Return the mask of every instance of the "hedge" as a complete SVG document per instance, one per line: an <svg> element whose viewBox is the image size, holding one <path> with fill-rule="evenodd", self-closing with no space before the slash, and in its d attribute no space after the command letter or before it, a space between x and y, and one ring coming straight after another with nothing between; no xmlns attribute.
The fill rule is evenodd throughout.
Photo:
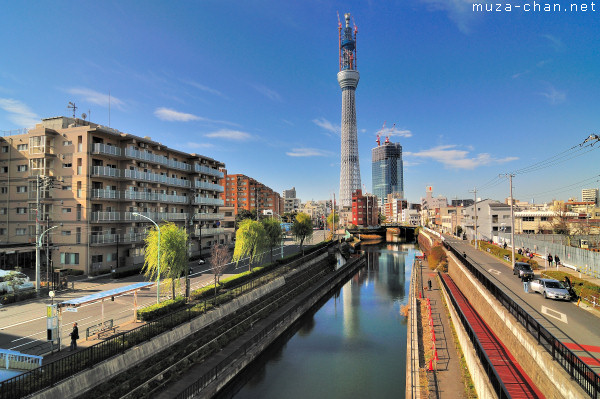
<svg viewBox="0 0 600 399"><path fill-rule="evenodd" d="M16 293L4 293L0 295L0 303L4 305L33 298L36 298L37 295L35 290L26 290L24 291L19 291Z"/></svg>
<svg viewBox="0 0 600 399"><path fill-rule="evenodd" d="M138 317L139 318L144 321L149 321L157 318L161 316L165 315L185 306L186 302L184 297L177 297L177 298L165 301L142 308L137 311Z"/></svg>
<svg viewBox="0 0 600 399"><path fill-rule="evenodd" d="M600 295L600 286L594 284L589 281L579 278L569 273L560 271L550 270L541 271L541 275L547 278L557 279L555 280L563 281L565 276L569 277L572 286L578 296L586 297L587 296L596 296Z"/></svg>
<svg viewBox="0 0 600 399"><path fill-rule="evenodd" d="M212 284L207 286L194 290L190 293L190 298L193 300L198 300L211 297L214 296L214 284ZM219 291L220 291L221 287L217 287L217 295Z"/></svg>
<svg viewBox="0 0 600 399"><path fill-rule="evenodd" d="M499 246L483 241L479 241L480 248L492 254L501 259L503 259L506 255L509 259L513 256L511 250L505 249ZM534 260L522 255L515 253L515 262L524 262L529 264L533 270L539 269L539 264Z"/></svg>
<svg viewBox="0 0 600 399"><path fill-rule="evenodd" d="M113 273L111 273L111 278L115 279L127 277L134 275L140 274L142 269L143 268L133 268L135 269L121 270L117 270Z"/></svg>

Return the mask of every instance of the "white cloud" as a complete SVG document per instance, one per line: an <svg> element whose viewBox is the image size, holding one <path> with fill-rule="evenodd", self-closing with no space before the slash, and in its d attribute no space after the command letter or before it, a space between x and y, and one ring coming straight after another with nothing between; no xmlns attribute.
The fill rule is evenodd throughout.
<svg viewBox="0 0 600 399"><path fill-rule="evenodd" d="M268 98L275 101L281 102L282 100L281 96L275 91L263 85L255 84L251 86L260 93L262 94Z"/></svg>
<svg viewBox="0 0 600 399"><path fill-rule="evenodd" d="M293 157L304 157L325 156L329 156L333 155L331 152L323 150L311 148L295 148L290 151L291 152L286 152L286 155Z"/></svg>
<svg viewBox="0 0 600 399"><path fill-rule="evenodd" d="M123 109L125 105L123 101L118 98L111 95L105 94L86 88L71 88L66 90L66 92L75 96L79 96L83 100L101 106L108 107L110 102L111 107L116 107L119 109Z"/></svg>
<svg viewBox="0 0 600 399"><path fill-rule="evenodd" d="M312 122L316 124L318 126L334 134L339 135L341 134L341 126L332 124L332 123L324 118L321 118L317 119L313 119Z"/></svg>
<svg viewBox="0 0 600 399"><path fill-rule="evenodd" d="M5 98L0 98L0 108L9 113L8 119L14 123L22 127L33 127L36 123L40 122L40 118L26 105L17 100Z"/></svg>
<svg viewBox="0 0 600 399"><path fill-rule="evenodd" d="M473 0L422 0L420 1L428 5L431 11L443 11L447 12L448 16L457 26L460 31L467 34L471 31L470 27L477 15L477 13L473 12Z"/></svg>
<svg viewBox="0 0 600 399"><path fill-rule="evenodd" d="M551 85L548 85L548 87L546 91L540 93L540 96L541 95L547 99L552 104L558 104L564 102L566 99L566 92L564 91L560 91L555 88Z"/></svg>
<svg viewBox="0 0 600 399"><path fill-rule="evenodd" d="M201 118L195 115L188 113L179 112L172 109L162 107L154 110L154 115L158 118L165 121L173 121L186 122L191 121L200 120Z"/></svg>
<svg viewBox="0 0 600 399"><path fill-rule="evenodd" d="M206 134L205 137L223 139L227 140L240 141L247 141L254 138L251 134L242 131L226 129L222 129L217 131Z"/></svg>
<svg viewBox="0 0 600 399"><path fill-rule="evenodd" d="M548 40L553 48L554 48L556 52L561 51L564 47L564 45L562 41L558 38L552 35L548 34L539 35Z"/></svg>
<svg viewBox="0 0 600 399"><path fill-rule="evenodd" d="M223 98L228 98L224 95L219 91L206 86L191 80L182 80L182 82L198 89L205 92L219 96Z"/></svg>
<svg viewBox="0 0 600 399"><path fill-rule="evenodd" d="M509 157L498 159L493 158L489 153L482 153L470 158L468 157L469 153L468 151L456 149L457 145L444 145L417 152L405 152L405 156L427 159L431 159L439 162L450 168L461 169L473 169L477 167L493 164L500 164L516 160L516 157Z"/></svg>
<svg viewBox="0 0 600 399"><path fill-rule="evenodd" d="M184 146L188 149L200 149L211 148L215 147L214 144L210 143L202 142L204 143L191 142L187 142Z"/></svg>
<svg viewBox="0 0 600 399"><path fill-rule="evenodd" d="M390 137L412 137L412 132L406 129L398 130L393 127L391 128L386 128L379 131L376 133L379 133L382 138L387 136Z"/></svg>

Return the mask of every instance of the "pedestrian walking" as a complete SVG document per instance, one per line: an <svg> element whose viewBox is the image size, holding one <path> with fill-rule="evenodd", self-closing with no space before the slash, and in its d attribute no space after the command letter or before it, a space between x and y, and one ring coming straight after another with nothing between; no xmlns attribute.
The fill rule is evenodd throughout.
<svg viewBox="0 0 600 399"><path fill-rule="evenodd" d="M504 241L503 248L504 249L508 248L507 247L506 241L505 243Z"/></svg>
<svg viewBox="0 0 600 399"><path fill-rule="evenodd" d="M554 260L557 267L560 265L560 261L559 257L555 254L554 256Z"/></svg>
<svg viewBox="0 0 600 399"><path fill-rule="evenodd" d="M529 287L530 283L529 282L530 278L528 276L524 276L523 279L524 291L525 293L529 293Z"/></svg>
<svg viewBox="0 0 600 399"><path fill-rule="evenodd" d="M71 351L76 350L77 350L77 339L79 339L77 323L75 322L73 325L73 329L71 333L70 332L71 340L70 349Z"/></svg>
<svg viewBox="0 0 600 399"><path fill-rule="evenodd" d="M432 283L430 279L428 279L428 288L430 292L432 288Z"/></svg>
<svg viewBox="0 0 600 399"><path fill-rule="evenodd" d="M550 267L552 266L553 258L553 256L549 253L547 257L548 263Z"/></svg>

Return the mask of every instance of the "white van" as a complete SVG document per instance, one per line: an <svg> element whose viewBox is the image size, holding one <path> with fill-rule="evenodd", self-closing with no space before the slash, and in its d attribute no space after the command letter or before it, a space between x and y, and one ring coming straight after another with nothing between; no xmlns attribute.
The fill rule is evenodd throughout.
<svg viewBox="0 0 600 399"><path fill-rule="evenodd" d="M34 287L33 283L31 283L29 277L23 273L13 270L0 270L0 292L13 293L13 285L9 283L16 278L21 282L17 286L17 290L33 289Z"/></svg>

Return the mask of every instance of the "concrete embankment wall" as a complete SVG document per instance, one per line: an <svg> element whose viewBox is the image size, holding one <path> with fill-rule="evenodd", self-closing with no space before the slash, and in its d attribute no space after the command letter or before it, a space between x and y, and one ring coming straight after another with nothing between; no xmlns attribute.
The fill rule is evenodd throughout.
<svg viewBox="0 0 600 399"><path fill-rule="evenodd" d="M506 347L513 355L523 369L536 385L546 398L584 398L588 397L585 393L570 377L557 362L553 361L551 356L526 330L509 312L506 308L491 295L462 264L452 253L447 252L449 263L449 274L459 288L475 309L503 342ZM456 327L461 322L455 322Z"/></svg>
<svg viewBox="0 0 600 399"><path fill-rule="evenodd" d="M272 333L266 336L264 340L247 351L246 355L233 362L228 368L223 370L215 380L194 397L199 398L211 398L253 361L301 317L305 314L339 284L354 274L357 269L367 263L364 256L348 263L341 268L337 270L335 278L316 287L301 296L277 311L288 316Z"/></svg>
<svg viewBox="0 0 600 399"><path fill-rule="evenodd" d="M279 277L271 282L247 293L196 318L189 322L178 326L168 331L105 361L66 380L59 382L55 386L34 394L34 398L50 399L59 398L74 398L81 395L98 385L126 371L154 355L183 340L210 324L234 312L257 299L284 285L285 281L284 277ZM302 268L324 261L329 254L325 251L302 264Z"/></svg>

